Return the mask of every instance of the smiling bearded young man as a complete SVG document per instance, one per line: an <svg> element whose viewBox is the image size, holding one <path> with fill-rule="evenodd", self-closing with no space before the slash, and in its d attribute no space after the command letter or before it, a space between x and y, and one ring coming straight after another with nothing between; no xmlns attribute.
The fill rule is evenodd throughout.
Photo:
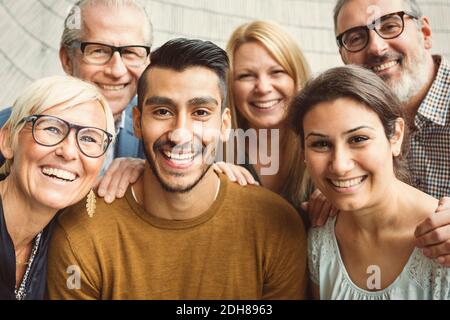
<svg viewBox="0 0 450 320"><path fill-rule="evenodd" d="M213 170L211 166L218 143L225 141L230 124L230 112L226 105L226 76L229 64L226 52L209 41L181 39L173 39L151 54L152 63L144 72L138 87L138 106L133 113L135 132L142 139L147 159L144 174L128 189L124 198L117 200L111 205L99 201L94 218L88 219L83 202L62 214L55 229L49 256L48 295L52 299L303 299L306 294L306 241L303 223L295 209L279 196L265 189L252 186L241 188ZM73 277L65 272L69 266L77 266L77 290L71 290Z"/></svg>

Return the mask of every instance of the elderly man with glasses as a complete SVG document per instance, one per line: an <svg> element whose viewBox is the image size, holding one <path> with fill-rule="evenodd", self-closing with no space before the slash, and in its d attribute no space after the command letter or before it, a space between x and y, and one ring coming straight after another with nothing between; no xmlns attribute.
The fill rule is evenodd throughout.
<svg viewBox="0 0 450 320"><path fill-rule="evenodd" d="M415 0L338 0L334 10L334 23L337 43L343 63L361 65L371 70L381 77L394 91L402 103L411 130L410 151L408 158L412 184L423 191L437 198L441 198L440 205L434 213L416 228L417 246L424 248L423 253L428 257L437 259L439 263L450 266L450 200L446 198L450 195L450 65L443 57L431 55L430 50L432 46L432 32L428 18L423 15Z"/></svg>
<svg viewBox="0 0 450 320"><path fill-rule="evenodd" d="M144 8L136 0L82 0L75 3L71 11L65 20L60 47L60 58L63 69L68 74L93 83L98 87L109 103L114 115L117 137L115 146L108 151L103 170L104 176L98 191L101 196L106 195L105 200L109 202L113 201L115 196L123 196L128 185L136 180L142 171L144 164L144 154L138 139L134 135L132 123L132 108L137 104L136 97L137 83L140 76L150 62L149 57L152 40L152 26ZM0 111L0 125L4 124L9 117L11 108Z"/></svg>

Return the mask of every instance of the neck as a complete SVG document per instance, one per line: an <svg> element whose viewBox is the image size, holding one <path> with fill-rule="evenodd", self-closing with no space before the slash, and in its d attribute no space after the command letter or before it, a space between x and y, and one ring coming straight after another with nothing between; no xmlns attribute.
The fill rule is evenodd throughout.
<svg viewBox="0 0 450 320"><path fill-rule="evenodd" d="M210 208L216 199L218 187L220 182L219 178L211 167L201 180L191 191L184 193L166 191L160 184L147 163L144 173L134 186L136 196L139 203L141 203L146 211L156 217L168 220L186 220L195 218L201 215Z"/></svg>
<svg viewBox="0 0 450 320"><path fill-rule="evenodd" d="M4 181L0 182L0 192L2 199L4 215L7 229L10 236L13 242L16 252L21 248L29 246L37 235L39 233L44 229L56 214L57 210L34 203L23 193L15 182L14 175L9 175Z"/></svg>
<svg viewBox="0 0 450 320"><path fill-rule="evenodd" d="M404 215L410 213L406 211L404 200L406 191L403 183L396 179L390 188L387 188L383 194L379 196L380 201L378 201L375 205L356 211L345 211L340 213L338 217L338 222L341 226L345 226L345 230L350 231L354 234L363 234L367 235L371 238L378 238L381 234L392 231L398 231L402 223Z"/></svg>
<svg viewBox="0 0 450 320"><path fill-rule="evenodd" d="M420 90L405 103L403 105L404 110L408 121L411 125L414 124L414 119L422 102L425 98L429 91L437 74L438 70L438 66L435 65L433 59L431 55L427 55L426 63L427 65L427 70L429 70L426 81Z"/></svg>

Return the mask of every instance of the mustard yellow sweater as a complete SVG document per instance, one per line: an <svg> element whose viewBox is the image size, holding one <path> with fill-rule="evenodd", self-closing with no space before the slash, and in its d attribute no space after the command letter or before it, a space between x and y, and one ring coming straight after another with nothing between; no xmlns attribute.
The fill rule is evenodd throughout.
<svg viewBox="0 0 450 320"><path fill-rule="evenodd" d="M261 187L241 187L221 175L221 186L217 199L209 209L198 217L190 220L176 221L159 219L144 211L134 199L129 188L125 197L109 205L98 199L94 218L88 218L84 201L68 209L61 215L55 228L49 252L48 279L48 294L51 299L270 299L304 299L307 280L305 231L298 213L281 197Z"/></svg>

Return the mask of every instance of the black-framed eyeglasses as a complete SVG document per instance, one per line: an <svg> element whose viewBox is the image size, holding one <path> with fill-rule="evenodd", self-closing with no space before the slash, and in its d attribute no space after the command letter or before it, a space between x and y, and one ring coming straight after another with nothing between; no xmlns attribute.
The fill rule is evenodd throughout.
<svg viewBox="0 0 450 320"><path fill-rule="evenodd" d="M84 61L89 64L98 65L103 65L109 62L115 52L119 52L120 55L125 65L132 67L139 67L145 64L150 53L151 48L149 46L137 45L130 45L118 47L101 43L93 42L89 42L73 41L70 46L73 48L79 48L82 53Z"/></svg>
<svg viewBox="0 0 450 320"><path fill-rule="evenodd" d="M32 122L32 134L33 138L39 145L51 147L57 145L66 139L70 133L71 129L75 129L76 139L79 150L86 156L92 158L97 158L102 156L107 150L112 141L113 135L102 129L94 127L76 125L54 116L46 115L31 115L22 119L19 123L28 122Z"/></svg>
<svg viewBox="0 0 450 320"><path fill-rule="evenodd" d="M349 29L340 34L336 38L339 48L343 47L350 52L357 52L363 50L369 42L369 31L374 30L382 39L392 39L401 35L404 30L404 16L407 15L414 19L419 19L411 13L403 11L399 11L381 16L381 17L370 24L365 26L360 26Z"/></svg>

